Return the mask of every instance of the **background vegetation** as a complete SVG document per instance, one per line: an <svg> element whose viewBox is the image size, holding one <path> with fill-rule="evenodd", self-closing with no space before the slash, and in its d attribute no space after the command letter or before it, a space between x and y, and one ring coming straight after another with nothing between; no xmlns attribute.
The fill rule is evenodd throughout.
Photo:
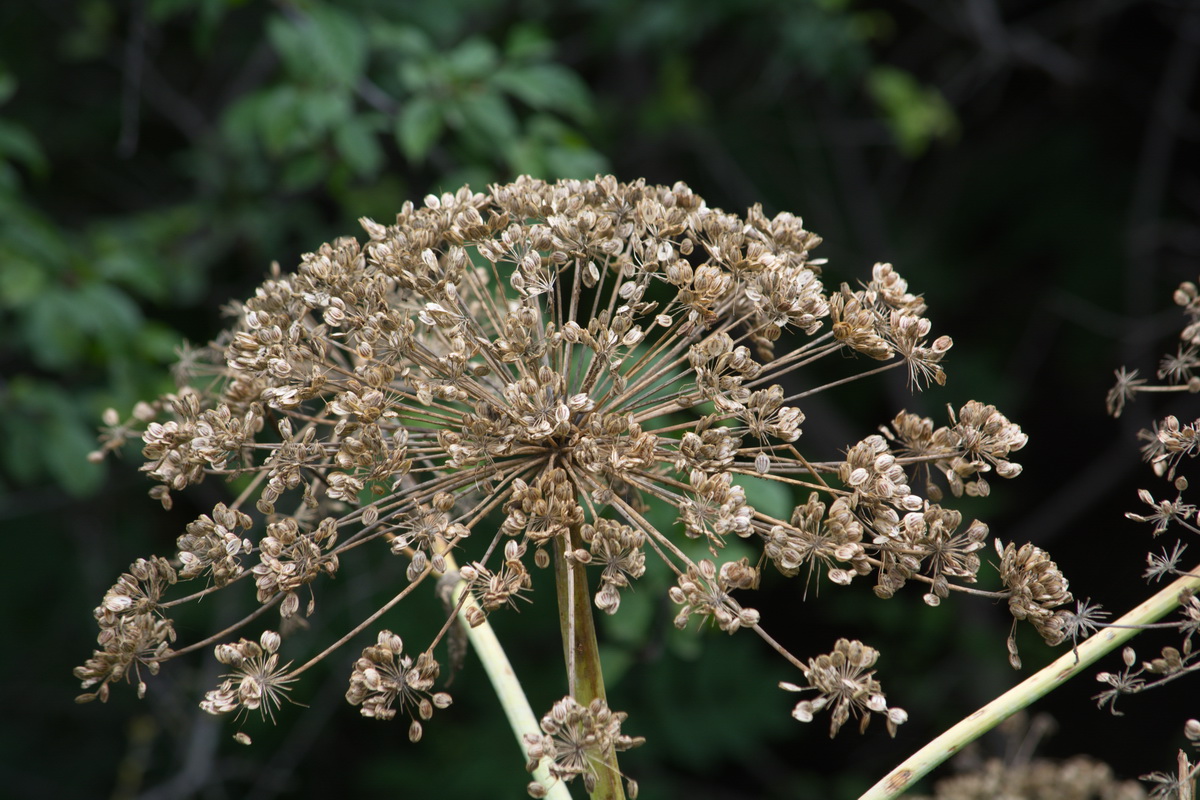
<svg viewBox="0 0 1200 800"><path fill-rule="evenodd" d="M901 383L865 384L807 411L806 449L829 452L859 439L902 407L931 414L973 398L993 403L1030 434L1025 475L969 508L1005 540L1030 540L1050 550L1077 592L1119 613L1146 592L1138 577L1149 541L1123 516L1149 472L1137 459L1134 432L1161 410L1141 402L1116 423L1103 417L1103 395L1120 363L1149 372L1179 323L1169 291L1200 272L1197 70L1200 53L1200 8L1191 3L1077 0L762 0L326 2L251 3L234 0L51 0L0 5L0 522L8 567L0 591L8 639L0 684L0 783L8 797L113 797L522 796L521 759L473 660L455 682L456 702L411 746L402 727L363 720L342 701L351 652L332 660L329 681L307 680L277 729L259 728L249 750L194 705L219 670L209 659L171 665L143 702L124 692L106 706L75 707L71 667L85 659L95 633L88 612L134 556L169 552L184 523L213 504L222 487L164 514L146 496L136 454L113 466L87 463L100 414L170 387L169 365L182 340L205 341L220 328L222 303L250 292L274 259L287 268L325 239L355 231L358 216L387 220L403 201L468 182L478 187L526 172L549 178L613 172L621 178L687 182L713 205L741 211L754 202L804 215L836 280L858 281L875 261L891 261L927 299L935 326L955 338L947 385L909 400ZM609 632L613 706L632 712L628 730L650 742L622 760L648 797L853 797L926 739L1018 679L1004 661L1005 612L966 601L925 609L916 590L883 604L865 587L826 590L801 605L794 585L778 582L759 605L768 627L799 655L826 652L837 636L858 637L880 648L883 684L912 717L894 743L877 730L828 743L823 728L791 721L789 697L773 687L787 670L753 639L668 633L670 613L653 598L623 605ZM1094 709L1087 679L1046 703L1061 731L1042 745L1045 754L1093 753L1127 776L1171 767L1183 717L1166 727L1151 721L1185 695L1156 694L1127 704L1120 721ZM562 692L558 643L523 639L523 625L496 618L540 711ZM346 588L329 624L363 616L380 586ZM179 622L198 631L230 611L215 605ZM1027 671L1051 657L1037 641L1023 645ZM407 638L429 620L395 620Z"/></svg>

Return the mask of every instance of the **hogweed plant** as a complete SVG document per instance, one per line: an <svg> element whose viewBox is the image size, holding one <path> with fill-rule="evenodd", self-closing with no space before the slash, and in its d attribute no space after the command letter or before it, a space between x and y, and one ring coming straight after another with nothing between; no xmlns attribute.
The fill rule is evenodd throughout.
<svg viewBox="0 0 1200 800"><path fill-rule="evenodd" d="M812 584L870 582L881 599L913 583L933 607L957 592L1000 601L1054 645L1070 634L1068 582L1041 548L995 542L1002 586L990 591L972 586L990 545L988 526L940 503L989 493L992 476L1015 477L1026 435L992 406L970 400L940 424L905 411L834 458L800 451L807 397L898 368L914 389L945 381L942 363L952 340L934 335L923 300L889 264L877 264L859 283L831 282L812 252L821 240L788 212L768 219L757 205L741 217L710 207L682 183L669 187L606 178L552 183L526 178L476 194L468 188L403 206L393 225L364 219L365 242L343 237L305 256L294 273L274 268L252 297L231 307L235 322L209 346L183 354L174 392L136 407L128 420L109 411L97 458L140 435L153 496L169 509L174 494L211 476L235 483L241 493L188 524L171 555L137 559L97 606L98 648L76 672L88 699L106 700L114 683L133 682L140 696L165 662L211 645L227 672L200 703L207 712L272 717L313 664L355 639L372 638L353 667L345 698L367 718L406 718L411 741L452 698L441 682L450 644L466 631L495 679L534 777L529 794L559 793L577 777L594 798L637 794L615 754L639 744L637 720L607 706L593 613L620 614L622 598L657 559L673 577L674 624L751 632L796 668L794 718L827 717L831 736L853 719L862 730L877 716L893 735L907 713L889 703L875 673L880 653L861 642L839 638L824 655L792 654L769 635L752 599L766 569ZM507 673L487 619L534 599L533 587L553 580L566 671L565 694L538 721ZM315 612L319 595L347 585L343 556L367 547L399 560L405 572L391 599L303 664L287 658L289 623ZM197 642L178 642L171 610L222 590L255 594L258 607L236 625ZM393 608L423 587L444 597L450 610L441 632L414 648ZM806 499L779 519L747 502L754 482L773 482ZM756 558L722 557L734 539L753 546ZM823 382L811 376L819 360L843 372ZM670 508L675 525L651 524L653 506Z"/></svg>

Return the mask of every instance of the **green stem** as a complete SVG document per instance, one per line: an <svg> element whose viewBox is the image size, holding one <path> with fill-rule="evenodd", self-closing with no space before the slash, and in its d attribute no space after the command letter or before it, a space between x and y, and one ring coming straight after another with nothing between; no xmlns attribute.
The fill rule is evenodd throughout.
<svg viewBox="0 0 1200 800"><path fill-rule="evenodd" d="M595 699L606 700L605 688L587 578L583 565L567 559L563 540L555 539L554 564L560 623L570 692L577 702L586 707ZM610 750L604 762L596 768L597 784L589 796L595 800L625 800L616 753ZM569 528L566 547L573 551L582 546L579 525Z"/></svg>
<svg viewBox="0 0 1200 800"><path fill-rule="evenodd" d="M494 631L486 619L474 628L469 624L467 614L470 609L478 607L478 603L469 591L465 581L459 580L452 589L453 602L459 607L458 615L475 652L481 661L524 755L526 751L525 734L541 735L540 726L520 683ZM546 797L552 800L570 800L570 794L565 784L550 775L549 766L542 760L533 771L533 776L547 791ZM443 554L448 572L457 570L457 565L449 551Z"/></svg>
<svg viewBox="0 0 1200 800"><path fill-rule="evenodd" d="M974 740L1013 714L1031 704L1127 641L1139 632L1138 626L1154 623L1180 605L1180 593L1200 591L1200 568L1180 578L1113 623L1026 680L965 718L920 749L861 796L858 800L893 800L932 770Z"/></svg>

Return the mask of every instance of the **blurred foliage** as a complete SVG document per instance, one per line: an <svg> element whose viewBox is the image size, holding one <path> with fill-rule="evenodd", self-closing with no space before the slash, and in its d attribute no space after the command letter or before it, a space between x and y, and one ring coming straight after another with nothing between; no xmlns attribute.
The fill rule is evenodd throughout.
<svg viewBox="0 0 1200 800"><path fill-rule="evenodd" d="M358 216L387 220L406 199L529 173L550 179L612 171L623 179L685 180L714 205L796 211L825 238L832 280L858 280L875 260L892 260L929 303L935 327L954 336L949 386L911 400L898 382L838 394L809 406L804 446L832 454L905 407L926 413L973 397L997 404L1032 435L1023 478L970 509L1006 539L1032 538L1049 547L1082 596L1136 577L1144 543L1107 544L1103 560L1069 532L1109 530L1127 508L1120 479L1138 470L1131 433L1102 420L1103 393L1113 366L1152 364L1176 318L1152 314L1173 284L1196 275L1196 145L1149 135L1174 102L1194 129L1194 92L1174 91L1167 58L1191 24L1187 5L1139 0L978 3L797 0L448 0L436 3L312 0L49 0L0 6L0 510L18 573L4 583L12 629L38 657L10 659L1 702L20 721L0 737L0 780L12 796L308 796L353 790L356 796L486 796L519 794L525 779L510 736L477 675L460 678L455 704L411 747L400 730L363 722L340 702L345 664L331 664L328 683L306 682L305 708L240 751L193 704L213 677L212 666L173 665L141 704L126 696L103 708L74 708L69 674L91 645L88 611L132 557L169 550L184 524L223 496L221 486L163 516L134 472L137 455L109 468L87 463L100 415L171 387L170 363L183 340L206 341L219 327L222 304L252 291L273 259L288 268L320 242L354 231ZM1013 681L1003 664L1003 616L964 602L926 610L914 595L880 604L867 590L811 592L802 605L794 582L771 581L760 603L769 629L801 656L825 651L837 636L859 637L880 648L883 685L914 717L896 743L873 731L861 742L793 724L775 684L783 665L751 641L673 630L663 598L635 592L605 626L614 707L632 711L628 729L651 740L624 762L651 796L844 797L861 790L916 745ZM523 624L500 628L540 709L561 693L558 646L523 638ZM359 619L393 578L382 565L377 578L313 625ZM1126 729L1089 724L1092 753L1115 759ZM1100 434L1056 446L1066 427ZM233 611L208 607L195 631ZM465 751L472 769L452 769ZM1128 601L1098 596L1111 609Z"/></svg>
<svg viewBox="0 0 1200 800"><path fill-rule="evenodd" d="M103 473L81 459L90 449L92 422L106 404L124 408L160 388L178 333L169 324L176 311L202 309L212 301L213 270L229 264L240 247L267 259L310 246L320 237L306 236L367 212L381 215L398 199L468 183L478 186L524 173L550 178L595 175L611 165L591 141L617 138L601 121L603 105L556 45L551 31L564 23L542 10L527 18L496 2L457 2L417 8L386 2L297 2L264 8L233 0L157 0L133 4L129 12L105 0L82 0L41 11L9 9L9 31L63 22L50 38L65 59L61 75L22 63L33 86L66 79L78 69L112 70L106 79L87 78L91 92L106 92L103 107L83 96L69 98L97 135L45 130L49 108L32 96L12 105L21 77L10 67L0 74L0 100L13 118L0 120L0 197L6 224L0 232L0 306L14 331L3 352L9 375L33 373L4 387L3 484L24 485L49 478L76 496L96 491ZM763 35L773 44L762 68L776 80L798 70L842 89L865 84L904 153L915 155L954 130L953 112L938 93L898 67L872 64L867 44L890 27L888 15L829 0L798 4L766 0L749 6L723 2L580 6L593 15L592 60L611 47L662 59L657 93L639 113L642 127L659 132L712 115L688 70L687 50L727 26L746 40ZM84 177L63 174L85 158L111 172L104 182L137 178L146 188L112 197L62 198L56 188ZM9 53L25 54L32 43L13 40ZM642 18L635 28L619 24L634 15Z"/></svg>

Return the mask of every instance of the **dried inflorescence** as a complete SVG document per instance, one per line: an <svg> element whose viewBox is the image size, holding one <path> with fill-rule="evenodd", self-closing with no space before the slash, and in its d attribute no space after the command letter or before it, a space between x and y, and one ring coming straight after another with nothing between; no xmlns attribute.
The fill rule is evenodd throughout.
<svg viewBox="0 0 1200 800"><path fill-rule="evenodd" d="M1163 489L1138 489L1138 498L1142 504L1141 513L1130 511L1125 516L1134 521L1148 524L1155 539L1167 533L1186 538L1190 534L1200 534L1196 505L1184 499L1190 482L1187 474L1200 451L1200 419L1185 423L1175 415L1166 415L1138 435L1143 441L1142 453L1156 474L1171 482L1164 495ZM1194 283L1184 282L1174 292L1174 301L1184 309L1185 318L1177 351L1163 357L1156 375L1159 385L1137 377L1137 371L1117 370L1117 382L1108 395L1108 411L1118 417L1132 398L1143 392L1200 393L1200 357L1200 291ZM1200 603L1189 591L1179 596L1180 616L1173 624L1183 638L1179 647L1163 647L1161 657L1139 664L1132 648L1125 648L1125 667L1120 673L1104 672L1096 677L1109 687L1096 696L1099 703L1117 713L1115 704L1121 695L1136 693L1179 678L1183 674L1200 670L1200 658L1193 649L1192 638L1200 628ZM1180 538L1158 552L1148 554L1144 578L1155 581L1190 573L1182 561L1187 546Z"/></svg>
<svg viewBox="0 0 1200 800"><path fill-rule="evenodd" d="M885 696L872 668L878 659L878 651L856 640L838 639L833 651L809 660L802 670L808 683L804 686L781 681L780 688L796 692L815 691L817 697L799 701L792 712L793 717L803 722L813 721L815 714L826 708L830 709L830 737L835 736L842 725L852 717L861 717L860 730L865 730L869 724L872 713L880 714L885 720L889 733L894 735L898 726L907 720L907 714L902 708L888 707Z"/></svg>
<svg viewBox="0 0 1200 800"><path fill-rule="evenodd" d="M1018 548L1011 543L1005 546L997 539L996 548L1001 557L1000 570L1001 579L1008 591L1008 605L1015 622L1022 620L1028 620L1048 644L1056 645L1064 641L1069 614L1052 610L1073 601L1066 580L1057 566L1041 548L1028 544ZM1010 661L1016 669L1021 664L1017 651L1015 636L1010 634L1008 644Z"/></svg>
<svg viewBox="0 0 1200 800"><path fill-rule="evenodd" d="M305 255L294 273L275 269L250 298L232 307L237 321L210 348L189 354L176 391L136 408L129 422L107 414L102 450L113 451L140 429L154 497L169 506L172 494L212 476L243 479L243 496L188 525L173 559L140 563L97 611L101 648L77 674L96 698L140 664L152 671L174 654L171 621L161 591L177 579L204 585L190 599L249 582L261 607L274 605L293 628L302 605L310 615L328 577L347 583L345 552L371 546L402 561L407 582L387 608L456 559L477 604L467 605L471 625L531 594L533 569L556 563L595 577L588 589L598 609L615 614L625 591L648 574L647 557L665 561L680 626L697 617L730 632L759 628L760 614L737 599L760 584L765 569L844 585L872 573L881 598L920 582L931 605L975 579L988 528L938 504L943 484L953 496L987 494L989 476L1014 477L1025 434L991 406L972 401L951 412L946 426L906 412L838 457L802 455L803 398L865 374L899 367L915 386L946 381L942 362L952 341L933 335L923 301L889 263L875 265L864 283L827 285L822 260L810 256L820 239L789 213L767 217L757 205L741 217L711 207L684 185L658 186L606 178L549 183L524 177L479 194L466 188L403 206L392 225L362 219L366 241L343 237ZM414 661L400 652L400 638L385 634L357 661L348 697L366 716L389 718L398 706L420 721L439 703L433 651L450 625ZM1023 548L1006 569L1004 592L1015 613L1047 631L1067 588ZM755 507L749 488L766 481L804 492L808 500L780 520ZM866 671L876 652L855 644L832 664L810 662L810 683L821 692L839 692L821 676ZM264 706L230 677L205 706L218 711ZM866 693L836 694L834 730L848 713L876 709L877 685L865 677ZM798 371L827 356L858 372L821 386ZM270 661L269 684L283 686L310 665L281 676L274 651L241 659ZM764 559L722 558L733 539L762 547Z"/></svg>
<svg viewBox="0 0 1200 800"><path fill-rule="evenodd" d="M363 649L362 656L355 663L346 697L351 705L360 706L362 716L386 721L395 717L397 705L410 716L409 739L414 742L419 741L423 733L422 722L430 719L435 708L444 709L452 703L449 693L432 691L441 667L428 651L419 654L416 659L404 654L402 639L388 630L379 631L376 644Z"/></svg>
<svg viewBox="0 0 1200 800"><path fill-rule="evenodd" d="M280 665L278 650L282 640L278 633L265 630L257 643L243 638L235 643L218 645L215 650L216 659L234 670L225 675L217 689L208 692L201 704L202 708L210 713L259 711L262 717L274 720L274 713L283 703L294 679L289 673L290 663Z"/></svg>
<svg viewBox="0 0 1200 800"><path fill-rule="evenodd" d="M529 759L528 769L531 773L543 759L547 761L550 774L553 778L569 782L580 776L589 794L595 790L601 772L607 769L612 753L624 751L644 743L644 739L623 734L620 729L628 714L611 711L603 700L595 699L586 707L579 704L574 697L568 696L556 702L540 722L541 734L527 734L524 738ZM531 797L543 797L546 790L542 784L535 781L528 786ZM626 787L629 798L637 797L637 783L627 778Z"/></svg>
<svg viewBox="0 0 1200 800"><path fill-rule="evenodd" d="M171 621L162 616L159 610L165 590L178 580L178 573L166 559L156 556L149 559L137 559L106 594L101 604L94 612L100 631L97 641L100 646L85 664L75 669L74 674L84 689L99 685L98 690L78 696L77 701L107 700L112 682L136 675L139 697L144 695L147 687L139 671L144 666L151 675L158 673L161 657L168 653L176 634Z"/></svg>
<svg viewBox="0 0 1200 800"><path fill-rule="evenodd" d="M1012 765L998 759L990 759L979 768L937 781L934 795L914 795L911 800L994 800L998 798L1053 798L1057 800L1146 800L1150 795L1135 782L1118 779L1107 764L1085 756L1077 756L1060 762L1040 759Z"/></svg>

